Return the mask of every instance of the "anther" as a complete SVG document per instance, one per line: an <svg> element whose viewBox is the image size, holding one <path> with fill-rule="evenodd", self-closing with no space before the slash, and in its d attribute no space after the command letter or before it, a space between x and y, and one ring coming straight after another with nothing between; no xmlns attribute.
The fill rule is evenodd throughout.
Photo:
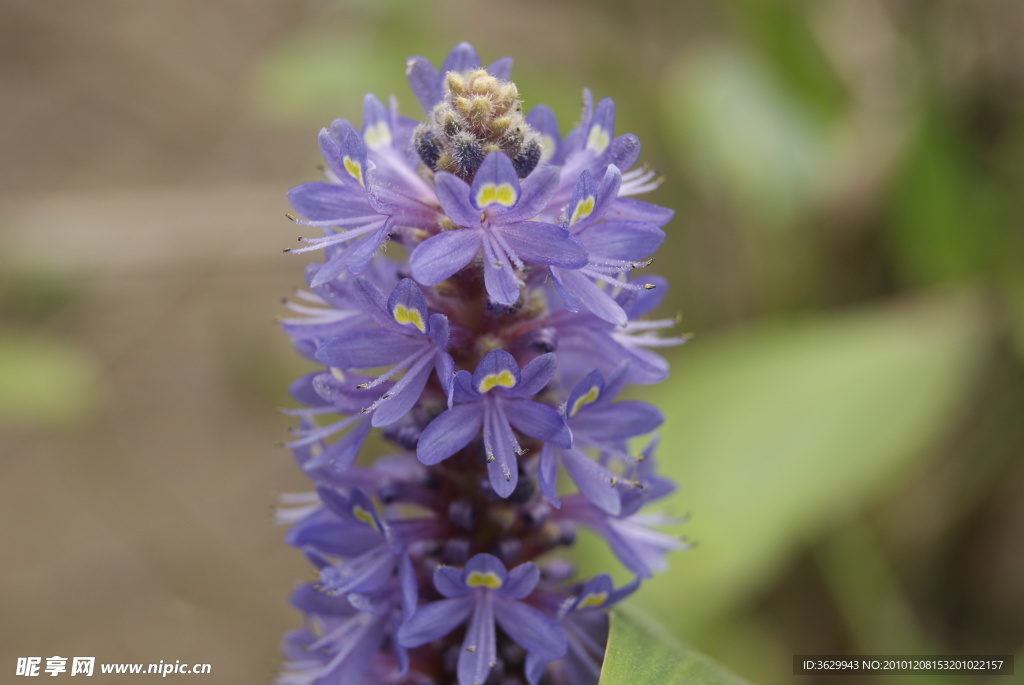
<svg viewBox="0 0 1024 685"><path fill-rule="evenodd" d="M645 290L652 290L656 288L656 284L650 284L648 283L643 286Z"/></svg>

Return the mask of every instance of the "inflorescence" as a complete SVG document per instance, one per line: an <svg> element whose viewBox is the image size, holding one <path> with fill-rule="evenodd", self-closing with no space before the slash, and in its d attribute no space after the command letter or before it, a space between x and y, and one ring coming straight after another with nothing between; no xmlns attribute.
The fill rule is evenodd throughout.
<svg viewBox="0 0 1024 685"><path fill-rule="evenodd" d="M292 384L299 424L289 445L316 492L287 496L278 518L291 526L285 540L305 553L319 578L296 589L291 603L307 615L306 626L287 635L281 685L597 684L608 630L607 609L664 566L665 553L686 545L655 528L671 519L638 511L675 487L655 472L655 438L636 449L630 442L658 428L664 417L648 402L614 399L627 383L652 384L667 377L667 363L650 348L680 344L685 338L658 336L674 320L638 320L660 303L664 280L634 271L649 266L673 211L631 198L659 185L655 171L633 167L641 149L636 135L613 136L614 104L585 92L582 119L563 139L552 111L540 104L524 115L508 57L483 68L473 48L463 42L450 53L439 71L422 56L407 60L407 79L427 118L421 124L399 115L393 97L387 108L372 94L364 99L362 128L338 119L318 135L328 181L305 183L287 193L300 225L324 229L291 253L323 249L325 260L306 267L307 288L286 304L295 315L282 321L298 352L320 367ZM573 544L578 525L598 533L636 580L617 588L606 573L584 581L554 551ZM394 452L374 461L357 457L374 427Z"/></svg>

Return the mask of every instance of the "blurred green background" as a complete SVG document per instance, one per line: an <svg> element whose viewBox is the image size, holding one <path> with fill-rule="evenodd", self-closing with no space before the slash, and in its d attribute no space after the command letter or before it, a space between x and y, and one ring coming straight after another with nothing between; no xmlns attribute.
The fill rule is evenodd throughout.
<svg viewBox="0 0 1024 685"><path fill-rule="evenodd" d="M677 210L654 270L673 279L663 314L678 313L697 339L671 354L672 379L635 392L665 409L659 462L682 486L667 510L692 517L678 530L696 543L632 601L689 643L759 684L827 681L790 675L792 654L1024 654L1024 153L1024 8L1020 0L728 0L713 2L263 0L136 2L109 0L1 0L0 10L0 268L0 673L22 656L96 656L99 661L212 663L214 683L268 682L278 666L278 639L300 619L284 602L293 585L312 576L301 556L285 547L269 512L277 494L306 488L286 451L274 448L290 421L274 413L292 376L304 370L275 326L279 298L301 283L301 261L279 254L298 234L284 217L286 188L317 177L316 131L335 117L359 120L363 93L397 94L403 114L420 115L403 79L404 59L418 53L438 63L457 41L472 41L486 62L511 54L524 104L548 103L566 130L578 118L581 87L617 101L617 131L640 135L644 160L668 179L649 199ZM590 573L607 563L586 538L578 557ZM982 678L917 676L915 682L972 683ZM901 678L845 676L842 683L890 683Z"/></svg>

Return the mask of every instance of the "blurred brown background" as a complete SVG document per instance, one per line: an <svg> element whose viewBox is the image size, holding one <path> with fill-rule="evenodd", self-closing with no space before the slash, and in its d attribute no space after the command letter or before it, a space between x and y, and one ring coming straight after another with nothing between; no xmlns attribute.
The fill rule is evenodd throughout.
<svg viewBox="0 0 1024 685"><path fill-rule="evenodd" d="M277 671L279 638L301 618L285 604L291 587L312 574L298 553L285 547L270 510L278 494L306 487L286 451L273 446L285 436L288 380L303 370L274 324L280 298L301 283L301 260L280 253L299 233L284 217L288 187L317 177L316 132L335 116L359 120L363 92L397 95L404 115L421 114L403 79L404 57L421 53L437 63L460 39L474 43L485 62L510 54L525 105L548 102L566 130L576 119L583 85L617 102L617 131L639 134L647 161L669 180L650 199L678 210L654 270L674 278L666 315L678 310L698 341L672 353L674 376L662 386L637 391L666 409L660 461L683 485L669 509L694 516L680 531L700 542L634 599L679 635L755 682L788 683L793 653L1021 653L1024 634L1024 261L1021 182L1024 166L1024 6L1017 0L942 1L880 0L665 2L288 1L0 0L0 675L9 682L18 656L96 656L99 662L209 662L217 683L269 682ZM586 544L579 558L589 574L606 567ZM918 682L967 683L977 678L919 678Z"/></svg>

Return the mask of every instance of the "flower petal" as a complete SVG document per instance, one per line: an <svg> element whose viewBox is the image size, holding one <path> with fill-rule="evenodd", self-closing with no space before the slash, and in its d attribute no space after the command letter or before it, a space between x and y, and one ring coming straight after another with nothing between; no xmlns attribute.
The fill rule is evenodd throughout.
<svg viewBox="0 0 1024 685"><path fill-rule="evenodd" d="M536 563L526 562L515 567L508 572L508 581L497 591L500 595L509 599L520 600L531 594L539 582L540 578L540 570Z"/></svg>
<svg viewBox="0 0 1024 685"><path fill-rule="evenodd" d="M535 132L539 134L542 151L541 158L542 163L552 158L558 148L561 138L556 117L551 109L547 105L540 104L532 107L525 120Z"/></svg>
<svg viewBox="0 0 1024 685"><path fill-rule="evenodd" d="M489 478L493 488L500 497L507 498L512 494L518 482L517 450L519 446L507 421L497 408L493 407L491 402L485 402L484 440Z"/></svg>
<svg viewBox="0 0 1024 685"><path fill-rule="evenodd" d="M536 357L523 367L521 373L521 381L517 387L506 394L510 397L531 398L545 388L554 376L557 366L555 353L548 353Z"/></svg>
<svg viewBox="0 0 1024 685"><path fill-rule="evenodd" d="M457 670L459 685L483 685L497 664L496 641L492 598L485 593L475 604L470 624L467 630L459 656Z"/></svg>
<svg viewBox="0 0 1024 685"><path fill-rule="evenodd" d="M440 78L438 71L429 60L420 56L413 56L406 61L406 76L410 87L425 112L429 115L435 106L442 98Z"/></svg>
<svg viewBox="0 0 1024 685"><path fill-rule="evenodd" d="M410 265L413 278L422 285L436 285L470 264L480 249L482 240L482 229L464 229L444 231L428 239L415 248L411 256Z"/></svg>
<svg viewBox="0 0 1024 685"><path fill-rule="evenodd" d="M545 442L542 448L538 464L538 481L542 492L554 508L560 508L561 504L557 496L558 459L556 453L557 448Z"/></svg>
<svg viewBox="0 0 1024 685"><path fill-rule="evenodd" d="M617 137L613 140L602 161L605 163L616 166L620 169L629 169L634 165L640 154L641 146L639 139L636 135L629 133Z"/></svg>
<svg viewBox="0 0 1024 685"><path fill-rule="evenodd" d="M496 218L503 223L510 223L529 220L537 216L548 204L558 188L560 173L557 167L546 166L536 170L522 181L520 196L515 206L506 212L496 213Z"/></svg>
<svg viewBox="0 0 1024 685"><path fill-rule="evenodd" d="M572 434L560 413L551 407L531 400L521 399L508 399L503 402L504 410L512 426L526 435L540 439L560 447L567 448L572 444Z"/></svg>
<svg viewBox="0 0 1024 685"><path fill-rule="evenodd" d="M507 351L499 349L490 352L481 359L473 374L473 387L480 393L485 393L496 387L508 389L516 388L521 383L522 377L519 367L514 357Z"/></svg>
<svg viewBox="0 0 1024 685"><path fill-rule="evenodd" d="M511 78L511 73L514 60L510 57L503 57L493 62L487 66L486 71L491 75L499 79L507 81Z"/></svg>
<svg viewBox="0 0 1024 685"><path fill-rule="evenodd" d="M493 237L485 231L483 240L484 256L484 274L485 286L489 299L499 304L512 305L519 299L519 281L509 260L500 255L504 253L494 243Z"/></svg>
<svg viewBox="0 0 1024 685"><path fill-rule="evenodd" d="M588 411L583 411L571 420L573 432L581 439L597 441L623 440L650 432L662 424L664 420L663 414L651 404L637 400L629 400L601 407L594 407Z"/></svg>
<svg viewBox="0 0 1024 685"><path fill-rule="evenodd" d="M608 213L622 219L650 223L659 227L664 225L674 216L674 210L669 209L631 198L618 198L613 203Z"/></svg>
<svg viewBox="0 0 1024 685"><path fill-rule="evenodd" d="M562 462L567 472L581 493L596 506L612 515L618 515L621 510L621 502L618 494L612 484L614 475L609 471L584 453L574 448L561 451Z"/></svg>
<svg viewBox="0 0 1024 685"><path fill-rule="evenodd" d="M433 581L436 589L444 598L452 598L462 596L471 591L466 586L464 580L464 575L462 570L449 566L439 566L434 573Z"/></svg>
<svg viewBox="0 0 1024 685"><path fill-rule="evenodd" d="M474 176L470 194L470 200L479 211L497 204L499 208L511 208L520 200L520 184L513 163L504 152L497 150L488 154Z"/></svg>
<svg viewBox="0 0 1024 685"><path fill-rule="evenodd" d="M615 299L607 291L596 284L583 272L552 267L552 272L556 285L556 289L562 297L564 306L571 311L578 311L580 305L584 306L595 315L603 320L616 326L625 326L628 322L628 317L625 312Z"/></svg>
<svg viewBox="0 0 1024 685"><path fill-rule="evenodd" d="M461 42L452 49L446 57L440 70L440 75L442 78L449 72L453 71L461 73L473 69L480 68L481 64L480 58L472 45L467 42Z"/></svg>
<svg viewBox="0 0 1024 685"><path fill-rule="evenodd" d="M375 427L388 426L404 417L418 401L433 369L433 356L427 356L418 361L408 369L403 377L388 393L388 398L379 404L374 411L371 423Z"/></svg>
<svg viewBox="0 0 1024 685"><path fill-rule="evenodd" d="M417 446L417 456L423 464L434 465L446 459L467 445L479 434L483 416L483 407L478 403L457 405L439 415L422 431Z"/></svg>
<svg viewBox="0 0 1024 685"><path fill-rule="evenodd" d="M469 185L455 175L445 172L438 172L435 176L434 188L441 206L445 213L456 225L468 228L476 228L480 226L480 213L471 202L471 190Z"/></svg>
<svg viewBox="0 0 1024 685"><path fill-rule="evenodd" d="M287 192L287 199L295 210L310 221L319 222L331 221L338 225L344 225L349 228L358 228L368 223L382 218L370 206L363 191L354 192L342 184L318 181L298 185Z"/></svg>
<svg viewBox="0 0 1024 685"><path fill-rule="evenodd" d="M613 220L599 223L584 229L579 235L592 259L596 256L629 261L641 260L655 252L665 239L665 233L651 223Z"/></svg>
<svg viewBox="0 0 1024 685"><path fill-rule="evenodd" d="M525 221L501 226L491 230L500 230L502 236L509 245L523 260L535 263L553 265L571 269L577 269L587 265L587 253L583 244L576 238L560 227L550 224L534 221Z"/></svg>
<svg viewBox="0 0 1024 685"><path fill-rule="evenodd" d="M324 158L331 170L342 184L355 189L365 188L365 177L367 172L366 151L362 138L358 131L346 120L338 119L331 123L330 128L321 130L318 141Z"/></svg>
<svg viewBox="0 0 1024 685"><path fill-rule="evenodd" d="M474 603L472 595L457 598L441 600L419 607L413 615L404 621L397 633L397 639L404 647L417 647L445 636L468 618L473 609Z"/></svg>
<svg viewBox="0 0 1024 685"><path fill-rule="evenodd" d="M346 369L353 368L368 368L394 364L418 352L430 348L430 341L386 330L372 329L373 330L354 331L343 337L332 338L318 347L315 355L317 360L329 366Z"/></svg>
<svg viewBox="0 0 1024 685"><path fill-rule="evenodd" d="M555 660L564 656L567 650L567 639L562 629L556 621L537 609L517 601L498 599L496 601L496 615L498 623L508 636L529 652L548 660Z"/></svg>
<svg viewBox="0 0 1024 685"><path fill-rule="evenodd" d="M387 308L395 322L413 332L426 333L429 314L427 308L426 300L420 288L412 279L404 278L398 284L392 292L387 303Z"/></svg>
<svg viewBox="0 0 1024 685"><path fill-rule="evenodd" d="M494 555L484 553L475 555L467 561L463 573L464 582L470 587L479 587L479 584L474 584L473 575L476 574L483 577L494 576L499 587L504 586L508 578L508 572L503 562ZM496 590L491 584L486 586Z"/></svg>

